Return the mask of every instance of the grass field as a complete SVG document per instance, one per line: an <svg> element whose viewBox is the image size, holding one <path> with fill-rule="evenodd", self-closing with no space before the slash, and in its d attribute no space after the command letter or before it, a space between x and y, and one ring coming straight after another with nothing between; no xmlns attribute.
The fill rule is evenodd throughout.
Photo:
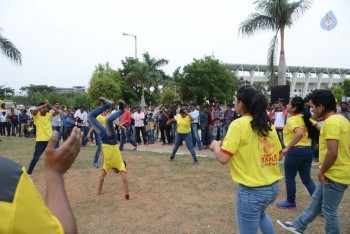
<svg viewBox="0 0 350 234"><path fill-rule="evenodd" d="M87 234L92 233L237 233L234 211L235 207L235 193L237 185L231 180L228 166L222 166L212 158L200 158L200 165L192 165L192 158L188 155L178 155L175 162L168 162L169 154L134 151L123 151L123 157L127 164L127 173L130 191L130 195L137 198L128 201L124 200L124 193L120 176L109 171L103 189L104 195L96 195L100 170L90 166L96 147L88 146L81 149L80 154L71 169L65 175L66 187L72 208L77 221L79 233ZM0 155L9 158L18 163L27 167L33 155L35 140L31 139L0 137ZM276 219L289 220L295 218L310 201L307 191L298 177L297 182L297 210L281 210L271 204L267 212L275 224L276 233L287 233L276 224ZM341 224L341 233L350 233L350 193L347 189L339 209ZM35 184L44 197L45 193L43 155L32 175ZM305 233L324 233L324 222L322 217L317 217ZM282 179L280 189L280 194L277 201L285 200L285 185ZM317 164L312 167L313 178L316 179ZM103 162L102 155L99 163Z"/></svg>

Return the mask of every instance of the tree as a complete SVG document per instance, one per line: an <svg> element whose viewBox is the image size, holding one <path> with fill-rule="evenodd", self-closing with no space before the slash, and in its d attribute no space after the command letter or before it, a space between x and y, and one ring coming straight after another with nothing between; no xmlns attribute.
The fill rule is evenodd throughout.
<svg viewBox="0 0 350 234"><path fill-rule="evenodd" d="M116 102L122 97L121 85L119 76L120 76L118 72L110 68L109 63L106 63L106 65L99 64L96 66L91 79L90 78L89 87L87 93L88 93L88 97L91 103L96 106L100 104L98 98L102 96L112 100Z"/></svg>
<svg viewBox="0 0 350 234"><path fill-rule="evenodd" d="M55 88L54 86L40 85L35 85L31 84L28 86L24 86L19 89L27 94L27 96L30 104L35 105L42 101L41 97L44 97L50 93L55 92ZM40 97L38 97L39 95Z"/></svg>
<svg viewBox="0 0 350 234"><path fill-rule="evenodd" d="M290 2L287 0L258 0L255 1L257 13L253 13L244 21L240 25L238 33L247 36L251 36L260 31L273 31L275 34L271 40L268 55L268 64L270 68L270 73L273 77L278 44L278 32L280 35L280 40L281 44L278 71L278 85L286 85L286 66L284 42L285 30L286 27L291 27L298 18L307 10L311 7L312 0L300 0L296 2Z"/></svg>
<svg viewBox="0 0 350 234"><path fill-rule="evenodd" d="M202 59L198 60L194 59L194 62L185 66L182 75L178 75L175 79L176 84L179 86L179 90L182 101L194 101L200 104L204 103L207 100L211 100L215 98L222 100L232 100L234 94L236 90L235 86L236 78L233 73L228 70L220 61L211 56L207 56Z"/></svg>
<svg viewBox="0 0 350 234"><path fill-rule="evenodd" d="M143 55L143 63L137 59L129 57L122 61L123 68L119 69L119 73L121 74L123 89L123 96L128 103L139 103L141 95L145 97L146 103L157 101L160 93L159 86L163 86L170 78L166 76L164 71L159 68L169 63L164 59L156 59L151 57L147 51Z"/></svg>
<svg viewBox="0 0 350 234"><path fill-rule="evenodd" d="M0 48L3 54L11 60L11 61L20 65L22 64L21 52L19 51L11 41L0 34Z"/></svg>

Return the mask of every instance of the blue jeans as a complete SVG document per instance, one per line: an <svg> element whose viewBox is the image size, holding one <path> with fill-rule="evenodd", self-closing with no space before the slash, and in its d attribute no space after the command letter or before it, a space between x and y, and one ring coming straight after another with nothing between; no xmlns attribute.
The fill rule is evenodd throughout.
<svg viewBox="0 0 350 234"><path fill-rule="evenodd" d="M13 124L12 122L12 136L16 136L17 130L18 132L18 123Z"/></svg>
<svg viewBox="0 0 350 234"><path fill-rule="evenodd" d="M214 140L221 140L222 138L222 126L216 125L214 125L213 132L213 136Z"/></svg>
<svg viewBox="0 0 350 234"><path fill-rule="evenodd" d="M247 187L241 184L238 186L236 198L236 218L240 234L249 234L258 233L259 227L263 234L274 234L275 232L274 227L269 216L265 213L266 209L271 203L275 201L278 195L279 185L279 181L277 181L272 184L267 186L257 187Z"/></svg>
<svg viewBox="0 0 350 234"><path fill-rule="evenodd" d="M155 142L154 135L154 130L153 129L151 130L147 130L148 134L148 137L149 143L154 143Z"/></svg>
<svg viewBox="0 0 350 234"><path fill-rule="evenodd" d="M229 127L229 126L230 125L226 126L222 126L222 138L223 140L226 135Z"/></svg>
<svg viewBox="0 0 350 234"><path fill-rule="evenodd" d="M118 110L110 115L105 119L106 127L105 127L95 119L98 115L103 113L103 112L111 107L111 103L106 103L101 106L98 107L91 111L88 115L88 119L90 123L96 132L101 138L102 143L112 145L116 145L117 143L117 135L115 130L113 121L119 117L123 112L124 111Z"/></svg>
<svg viewBox="0 0 350 234"><path fill-rule="evenodd" d="M172 139L174 140L176 136L176 131L177 123L175 122L171 124L171 129Z"/></svg>
<svg viewBox="0 0 350 234"><path fill-rule="evenodd" d="M40 158L40 157L45 150L48 144L48 141L36 141L34 154L27 171L28 174L32 174L32 173L37 162Z"/></svg>
<svg viewBox="0 0 350 234"><path fill-rule="evenodd" d="M133 145L135 148L136 144L136 143L131 133L132 129L131 130L131 125L124 127L127 129L123 130L125 129L120 129L120 143L119 147L120 151L123 151L123 147L125 143L125 139L127 139L129 143Z"/></svg>
<svg viewBox="0 0 350 234"><path fill-rule="evenodd" d="M60 126L52 126L52 130L55 131L59 132L58 133L58 139L55 146L56 150L59 146L59 144L62 134L62 127Z"/></svg>
<svg viewBox="0 0 350 234"><path fill-rule="evenodd" d="M194 147L197 143L198 148L201 149L202 149L201 139L200 138L198 132L198 123L191 123L191 131L192 135L193 145Z"/></svg>
<svg viewBox="0 0 350 234"><path fill-rule="evenodd" d="M192 156L194 161L196 161L198 160L194 149L193 146L192 142L192 138L191 131L190 133L184 134L177 133L176 135L175 142L172 152L171 157L171 159L174 159L176 153L180 145L181 142L182 144L182 141L185 141L186 145Z"/></svg>
<svg viewBox="0 0 350 234"><path fill-rule="evenodd" d="M344 184L329 180L329 183L325 185L321 183L318 184L312 196L312 200L308 207L304 209L302 213L293 221L293 226L302 233L306 229L308 224L312 222L322 210L325 220L325 234L340 234L340 229L338 213L337 214L338 207L342 199L344 192L349 186Z"/></svg>
<svg viewBox="0 0 350 234"><path fill-rule="evenodd" d="M307 189L311 197L316 187L316 186L311 177L311 166L313 158L313 153L311 145L310 147L303 147L293 148L289 149L285 157L284 166L287 195L287 201L294 203L296 196L296 187L295 178L297 173L299 172L300 177L303 183Z"/></svg>
<svg viewBox="0 0 350 234"><path fill-rule="evenodd" d="M97 150L96 150L93 162L93 164L98 163L98 159L99 159L101 153L102 145L101 137L98 135L96 135L96 140Z"/></svg>

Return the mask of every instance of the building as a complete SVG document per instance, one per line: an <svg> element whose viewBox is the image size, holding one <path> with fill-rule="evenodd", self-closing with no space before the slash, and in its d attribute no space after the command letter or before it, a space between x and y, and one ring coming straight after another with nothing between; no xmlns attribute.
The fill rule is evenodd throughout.
<svg viewBox="0 0 350 234"><path fill-rule="evenodd" d="M296 95L299 96L304 97L313 90L318 89L325 89L330 88L337 85L345 79L350 79L350 68L336 68L316 67L288 66L287 69L287 79L290 83L290 96L292 97ZM236 77L238 78L242 77L243 79L248 81L252 84L255 82L267 82L269 73L267 65L236 64L226 64L227 68L228 68L234 72Z"/></svg>
<svg viewBox="0 0 350 234"><path fill-rule="evenodd" d="M63 88L55 87L57 93L72 93L85 92L85 86L74 86L71 88Z"/></svg>

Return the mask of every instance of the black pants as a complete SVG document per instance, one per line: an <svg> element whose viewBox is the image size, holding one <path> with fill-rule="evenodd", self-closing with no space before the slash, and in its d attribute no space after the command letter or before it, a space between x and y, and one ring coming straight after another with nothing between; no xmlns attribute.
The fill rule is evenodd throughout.
<svg viewBox="0 0 350 234"><path fill-rule="evenodd" d="M161 139L164 145L165 143L166 145L165 136L166 135L167 140L169 144L173 142L173 140L171 134L171 126L169 125L165 126L159 126L161 134Z"/></svg>
<svg viewBox="0 0 350 234"><path fill-rule="evenodd" d="M136 135L137 144L138 143L140 144L141 143L140 132L141 130L142 136L142 137L144 144L147 144L148 140L147 142L147 135L145 129L145 127L143 126L141 127L135 127Z"/></svg>

